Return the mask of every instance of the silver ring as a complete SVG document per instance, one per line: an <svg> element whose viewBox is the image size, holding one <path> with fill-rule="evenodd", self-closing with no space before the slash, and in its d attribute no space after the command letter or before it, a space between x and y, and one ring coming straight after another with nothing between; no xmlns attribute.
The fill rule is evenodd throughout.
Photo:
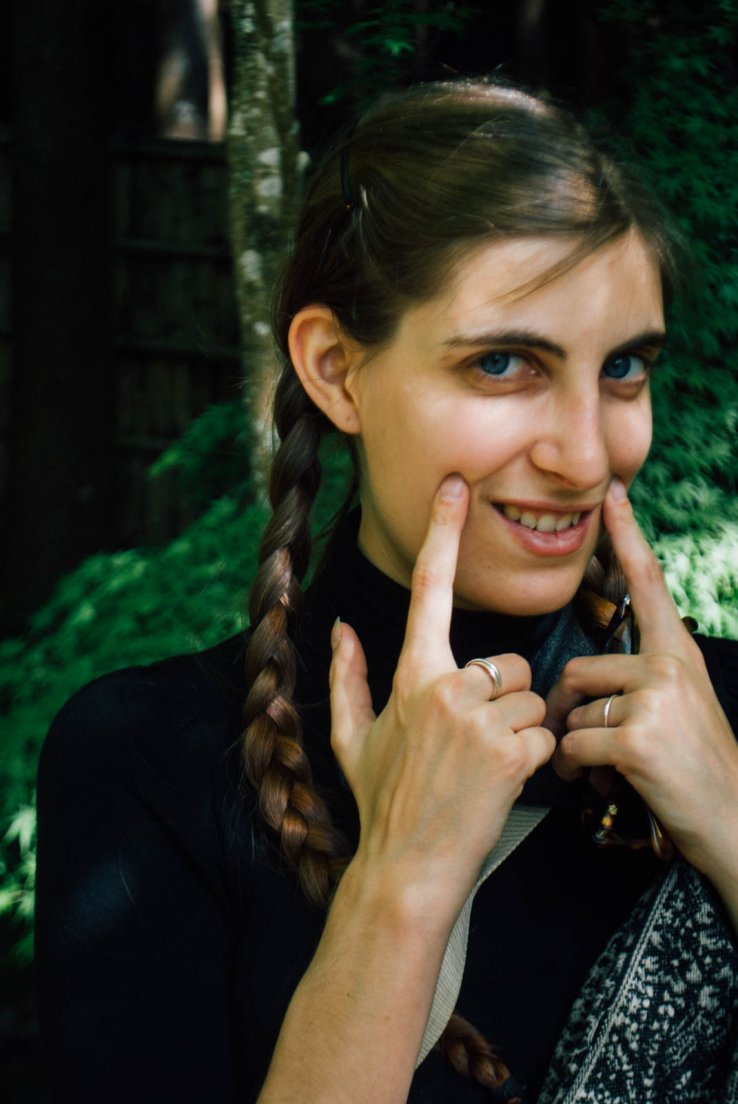
<svg viewBox="0 0 738 1104"><path fill-rule="evenodd" d="M613 701L618 695L613 693L607 700L604 705L603 712L603 728L609 728L609 715Z"/></svg>
<svg viewBox="0 0 738 1104"><path fill-rule="evenodd" d="M493 692L489 700L494 701L499 697L502 691L502 676L499 667L489 659L480 657L472 659L465 664L465 669L475 665L484 669L492 680L493 686Z"/></svg>

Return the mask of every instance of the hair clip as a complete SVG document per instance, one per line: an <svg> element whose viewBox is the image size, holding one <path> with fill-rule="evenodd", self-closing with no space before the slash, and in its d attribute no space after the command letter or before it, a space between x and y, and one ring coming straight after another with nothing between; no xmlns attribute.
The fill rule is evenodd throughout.
<svg viewBox="0 0 738 1104"><path fill-rule="evenodd" d="M626 593L619 602L607 626L602 647L602 653L608 653L616 648L617 635L626 620L632 619L632 612L630 595ZM626 647L630 642L626 641Z"/></svg>

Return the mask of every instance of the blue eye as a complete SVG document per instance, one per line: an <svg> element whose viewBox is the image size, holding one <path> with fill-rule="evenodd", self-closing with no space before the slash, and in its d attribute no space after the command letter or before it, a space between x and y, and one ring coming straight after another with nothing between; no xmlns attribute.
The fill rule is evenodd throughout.
<svg viewBox="0 0 738 1104"><path fill-rule="evenodd" d="M645 357L630 353L624 353L613 357L604 364L603 373L607 378L615 380L634 381L643 378L647 373L648 364Z"/></svg>
<svg viewBox="0 0 738 1104"><path fill-rule="evenodd" d="M484 374L493 377L503 377L512 373L520 366L524 358L513 353L499 351L484 354L477 358L476 363Z"/></svg>

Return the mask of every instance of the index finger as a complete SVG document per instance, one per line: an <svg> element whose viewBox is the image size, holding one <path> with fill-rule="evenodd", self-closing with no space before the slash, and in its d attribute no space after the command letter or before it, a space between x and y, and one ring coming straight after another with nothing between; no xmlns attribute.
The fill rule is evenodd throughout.
<svg viewBox="0 0 738 1104"><path fill-rule="evenodd" d="M646 541L635 518L624 484L618 480L612 480L604 502L603 519L612 542L613 548L624 573L638 623L642 652L674 648L675 634L686 633L677 609L669 592L658 559Z"/></svg>
<svg viewBox="0 0 738 1104"><path fill-rule="evenodd" d="M467 514L469 493L467 485L460 475L450 475L443 480L434 498L427 532L417 558L412 577L411 594L406 632L402 652L404 658L421 658L426 671L433 659L442 664L442 670L446 670L450 652L449 635L453 602L453 590L461 534Z"/></svg>

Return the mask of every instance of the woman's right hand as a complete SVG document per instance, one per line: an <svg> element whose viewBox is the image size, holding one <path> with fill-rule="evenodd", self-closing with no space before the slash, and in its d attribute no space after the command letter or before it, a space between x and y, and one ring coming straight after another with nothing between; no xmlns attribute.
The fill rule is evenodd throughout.
<svg viewBox="0 0 738 1104"><path fill-rule="evenodd" d="M541 724L545 714L545 701L530 690L531 674L527 660L513 653L493 657L502 675L502 694L491 702L491 677L478 666L458 670L448 642L459 541L468 509L468 488L460 476L447 476L433 502L428 530L414 569L406 634L388 704L378 717L373 713L364 653L356 633L346 623L334 626L331 677L332 746L357 801L361 827L359 847L350 866L414 902L420 913L450 928L473 885L485 857L497 843L512 805L527 778L554 753L555 739Z"/></svg>
<svg viewBox="0 0 738 1104"><path fill-rule="evenodd" d="M402 1104L406 1101L448 937L484 859L497 842L511 805L527 777L554 752L554 736L541 726L545 703L530 691L530 670L524 659L511 653L494 658L502 673L502 696L490 703L492 681L480 667L458 670L450 649L449 634L457 556L468 505L468 488L460 477L446 477L434 500L428 531L415 567L406 634L390 698L379 718L372 711L365 657L357 636L347 624L335 628L331 691L334 750L357 800L361 824L359 847L338 885L317 951L291 1000L259 1104L339 1104L349 1098L357 1104Z"/></svg>

